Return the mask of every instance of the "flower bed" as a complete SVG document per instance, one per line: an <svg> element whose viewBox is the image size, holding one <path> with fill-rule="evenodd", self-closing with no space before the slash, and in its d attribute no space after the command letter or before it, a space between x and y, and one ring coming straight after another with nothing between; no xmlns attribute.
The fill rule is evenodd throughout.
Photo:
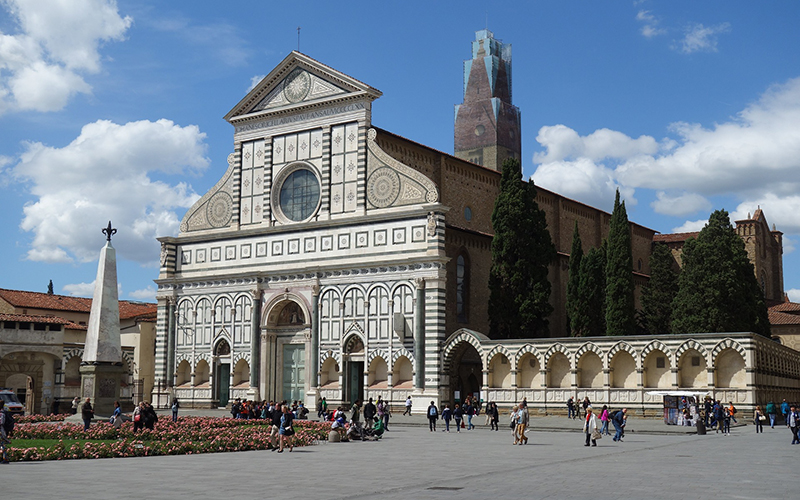
<svg viewBox="0 0 800 500"><path fill-rule="evenodd" d="M62 422L70 415L62 414L52 414L48 415L32 414L34 415L16 416L14 418L16 424L34 423L49 422Z"/></svg>
<svg viewBox="0 0 800 500"><path fill-rule="evenodd" d="M46 425L22 424L15 426L13 439L67 439L118 440L110 443L92 443L65 445L61 444L48 448L16 448L13 441L8 450L10 460L59 460L66 459L169 455L239 451L270 449L271 445L269 438L269 422L261 420L238 420L203 417L182 417L176 423L166 419L157 423L153 431L144 430L134 434L130 421L118 429L105 422L95 424L85 433L81 425L67 424ZM295 420L294 446L306 446L318 440L326 439L331 426L326 423Z"/></svg>

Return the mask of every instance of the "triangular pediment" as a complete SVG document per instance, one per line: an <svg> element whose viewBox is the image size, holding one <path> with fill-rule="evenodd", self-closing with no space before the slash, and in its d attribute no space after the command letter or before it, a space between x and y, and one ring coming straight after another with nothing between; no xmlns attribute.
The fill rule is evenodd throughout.
<svg viewBox="0 0 800 500"><path fill-rule="evenodd" d="M371 101L381 96L381 92L357 80L331 68L297 51L293 51L252 89L224 118L230 122L261 115L298 110L311 106L318 106L323 103L362 98Z"/></svg>

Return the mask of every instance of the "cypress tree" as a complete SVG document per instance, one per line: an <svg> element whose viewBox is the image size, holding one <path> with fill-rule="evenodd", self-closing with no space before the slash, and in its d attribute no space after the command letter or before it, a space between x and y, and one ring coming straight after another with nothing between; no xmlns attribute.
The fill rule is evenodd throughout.
<svg viewBox="0 0 800 500"><path fill-rule="evenodd" d="M605 319L606 305L606 242L599 248L591 248L587 254L581 261L579 286L578 303L572 323L573 327L572 336L600 336L604 334L606 325Z"/></svg>
<svg viewBox="0 0 800 500"><path fill-rule="evenodd" d="M617 190L614 206L610 222L608 240L606 272L606 335L631 335L635 333L635 315L632 251L631 246L631 234L624 201L620 202L619 190Z"/></svg>
<svg viewBox="0 0 800 500"><path fill-rule="evenodd" d="M567 330L569 334L574 336L576 331L574 323L578 313L578 308L580 304L579 296L581 263L583 256L582 244L578 227L577 219L575 222L571 250L569 260L569 265L566 301L567 323Z"/></svg>
<svg viewBox="0 0 800 500"><path fill-rule="evenodd" d="M500 190L492 215L494 234L492 242L492 265L489 278L489 308L490 336L495 339L548 336L548 317L554 309L549 302L551 287L548 277L548 266L555 258L556 252L548 231L544 212L540 210L535 200L536 192L533 182L523 183L521 168L518 160L508 158L503 164Z"/></svg>
<svg viewBox="0 0 800 500"><path fill-rule="evenodd" d="M672 332L671 320L672 310L672 303L678 291L678 273L674 267L675 261L669 248L663 244L656 244L649 259L650 279L643 288L641 297L643 322L646 333L653 334L660 334Z"/></svg>
<svg viewBox="0 0 800 500"><path fill-rule="evenodd" d="M725 210L718 210L711 214L708 222L696 239L690 238L684 245L682 255L683 267L678 280L678 292L673 302L672 325L674 333L721 332L753 331L765 336L770 336L770 327L763 293L755 276L753 266L747 256L742 239L737 235Z"/></svg>

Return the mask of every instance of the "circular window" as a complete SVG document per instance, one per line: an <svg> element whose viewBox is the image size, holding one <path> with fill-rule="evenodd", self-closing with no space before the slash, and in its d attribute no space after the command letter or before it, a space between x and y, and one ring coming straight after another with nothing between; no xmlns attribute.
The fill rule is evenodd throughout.
<svg viewBox="0 0 800 500"><path fill-rule="evenodd" d="M484 126L479 124L479 125L476 126L474 132L476 136L480 136L485 132L485 128Z"/></svg>
<svg viewBox="0 0 800 500"><path fill-rule="evenodd" d="M472 217L472 213L471 208L467 206L467 207L464 208L464 217L466 221L471 221Z"/></svg>
<svg viewBox="0 0 800 500"><path fill-rule="evenodd" d="M278 215L282 215L287 221L298 222L309 219L317 210L320 200L320 184L315 173L310 169L300 164L295 168L289 168L282 180L278 179L277 185L278 191Z"/></svg>

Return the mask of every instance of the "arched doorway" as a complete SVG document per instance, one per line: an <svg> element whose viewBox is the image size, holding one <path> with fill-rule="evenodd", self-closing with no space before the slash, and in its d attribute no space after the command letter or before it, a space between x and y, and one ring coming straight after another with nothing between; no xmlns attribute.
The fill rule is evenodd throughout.
<svg viewBox="0 0 800 500"><path fill-rule="evenodd" d="M482 362L480 354L474 346L467 342L463 342L455 348L452 357L452 361L450 365L450 388L449 393L450 401L455 402L461 402L465 400L467 395L471 394L480 397L480 393L482 382Z"/></svg>
<svg viewBox="0 0 800 500"><path fill-rule="evenodd" d="M344 352L345 354L345 371L343 399L351 404L358 400L364 400L364 384L365 348L362 339L357 335L352 335L345 344Z"/></svg>
<svg viewBox="0 0 800 500"><path fill-rule="evenodd" d="M217 369L214 378L215 392L215 396L220 407L224 407L228 405L230 390L231 356L231 351L230 344L223 338L218 341L214 349L214 355L217 362Z"/></svg>

